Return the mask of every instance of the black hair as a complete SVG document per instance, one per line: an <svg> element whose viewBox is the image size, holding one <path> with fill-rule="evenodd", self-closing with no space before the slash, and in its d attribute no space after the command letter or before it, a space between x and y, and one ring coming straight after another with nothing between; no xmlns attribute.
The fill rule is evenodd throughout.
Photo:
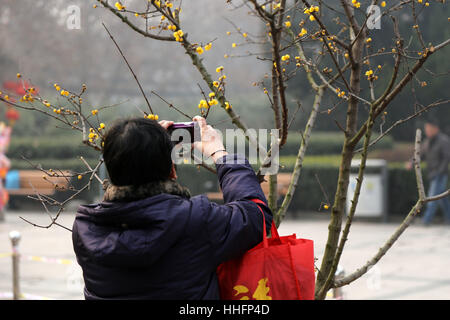
<svg viewBox="0 0 450 320"><path fill-rule="evenodd" d="M119 119L112 125L103 138L103 157L109 176L111 183L118 186L131 185L137 186L151 182L165 180L169 178L172 166L171 154L172 148L172 143L168 133L157 121L143 118L133 118L129 119Z"/></svg>
<svg viewBox="0 0 450 320"><path fill-rule="evenodd" d="M439 120L435 117L437 116L428 116L425 121L425 123L431 124L432 125L436 127L439 127Z"/></svg>

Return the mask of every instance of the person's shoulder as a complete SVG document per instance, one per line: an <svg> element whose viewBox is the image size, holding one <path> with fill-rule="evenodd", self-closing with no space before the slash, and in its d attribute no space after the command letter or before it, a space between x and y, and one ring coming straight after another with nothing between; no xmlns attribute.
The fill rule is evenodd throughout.
<svg viewBox="0 0 450 320"><path fill-rule="evenodd" d="M207 207L209 207L210 201L206 195L204 194L199 194L201 195L197 195L190 198L191 205L194 212L197 213L202 213L207 210Z"/></svg>
<svg viewBox="0 0 450 320"><path fill-rule="evenodd" d="M439 134L439 135L441 138L442 139L450 140L450 139L449 135L441 131Z"/></svg>
<svg viewBox="0 0 450 320"><path fill-rule="evenodd" d="M440 143L446 144L450 144L450 137L446 134L442 132L441 131L438 135L438 140L442 142Z"/></svg>

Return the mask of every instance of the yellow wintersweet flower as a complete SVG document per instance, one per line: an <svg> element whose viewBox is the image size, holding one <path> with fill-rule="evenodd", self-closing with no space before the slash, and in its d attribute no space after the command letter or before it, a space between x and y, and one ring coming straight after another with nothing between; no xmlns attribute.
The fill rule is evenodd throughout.
<svg viewBox="0 0 450 320"><path fill-rule="evenodd" d="M310 21L314 21L315 19L316 18L312 15L310 15L309 18Z"/></svg>
<svg viewBox="0 0 450 320"><path fill-rule="evenodd" d="M212 91L209 95L210 98L215 97L215 93L213 92Z"/></svg>
<svg viewBox="0 0 450 320"><path fill-rule="evenodd" d="M78 180L81 180L83 178L82 175L78 175Z"/></svg>
<svg viewBox="0 0 450 320"><path fill-rule="evenodd" d="M158 120L159 118L159 116L154 114L148 114L146 118L150 120Z"/></svg>
<svg viewBox="0 0 450 320"><path fill-rule="evenodd" d="M43 103L46 107L50 107L52 105L46 100L44 100Z"/></svg>
<svg viewBox="0 0 450 320"><path fill-rule="evenodd" d="M214 98L215 99L210 100L210 105L217 105L218 104L218 100Z"/></svg>
<svg viewBox="0 0 450 320"><path fill-rule="evenodd" d="M94 116L98 114L98 110L96 109L95 109L91 111L92 115L94 115Z"/></svg>
<svg viewBox="0 0 450 320"><path fill-rule="evenodd" d="M231 108L233 107L231 106L233 105L229 104L229 102L225 102L225 109L227 110Z"/></svg>
<svg viewBox="0 0 450 320"><path fill-rule="evenodd" d="M281 57L282 62L283 61L286 61L290 59L290 55L288 54L284 55Z"/></svg>
<svg viewBox="0 0 450 320"><path fill-rule="evenodd" d="M286 21L285 24L286 27L289 28L291 27L291 22L290 21Z"/></svg>
<svg viewBox="0 0 450 320"><path fill-rule="evenodd" d="M221 75L223 76L219 77L219 81L225 80L227 77L226 75Z"/></svg>
<svg viewBox="0 0 450 320"><path fill-rule="evenodd" d="M386 1L382 1L381 4L382 7L385 7L386 5Z"/></svg>
<svg viewBox="0 0 450 320"><path fill-rule="evenodd" d="M300 33L297 35L300 37L302 37L307 34L307 30L304 28L302 28Z"/></svg>
<svg viewBox="0 0 450 320"><path fill-rule="evenodd" d="M219 73L222 71L223 71L224 67L222 66L220 66L216 68L216 72Z"/></svg>
<svg viewBox="0 0 450 320"><path fill-rule="evenodd" d="M219 82L218 81L214 81L213 83L214 87L217 87L215 88L219 87Z"/></svg>
<svg viewBox="0 0 450 320"><path fill-rule="evenodd" d="M23 76L19 73L16 74L17 78L21 78Z"/></svg>
<svg viewBox="0 0 450 320"><path fill-rule="evenodd" d="M237 46L236 43L233 43L232 46L234 48Z"/></svg>
<svg viewBox="0 0 450 320"><path fill-rule="evenodd" d="M55 82L54 86L57 91L60 91L61 89L61 87L57 84Z"/></svg>
<svg viewBox="0 0 450 320"><path fill-rule="evenodd" d="M366 43L368 43L372 42L372 37L371 39L370 37L366 39Z"/></svg>
<svg viewBox="0 0 450 320"><path fill-rule="evenodd" d="M206 100L203 99L199 101L198 107L199 109L204 108L208 108L209 106Z"/></svg>
<svg viewBox="0 0 450 320"><path fill-rule="evenodd" d="M209 51L212 47L212 43L209 43L205 45L204 49L207 51Z"/></svg>
<svg viewBox="0 0 450 320"><path fill-rule="evenodd" d="M196 48L196 51L199 55L203 54L204 51L202 47L201 48L200 46Z"/></svg>
<svg viewBox="0 0 450 320"><path fill-rule="evenodd" d="M174 36L176 41L178 42L182 42L183 40L183 38L184 34L182 30L181 29L173 33L173 37Z"/></svg>
<svg viewBox="0 0 450 320"><path fill-rule="evenodd" d="M116 9L120 11L126 10L124 9L127 8L120 3L120 2L116 2L115 5Z"/></svg>
<svg viewBox="0 0 450 320"><path fill-rule="evenodd" d="M104 129L105 128L105 124L104 123L100 123L99 127L100 129Z"/></svg>

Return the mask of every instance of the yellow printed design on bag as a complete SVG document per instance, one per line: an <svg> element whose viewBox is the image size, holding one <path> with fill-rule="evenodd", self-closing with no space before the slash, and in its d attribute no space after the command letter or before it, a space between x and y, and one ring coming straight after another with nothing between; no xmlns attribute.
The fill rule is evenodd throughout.
<svg viewBox="0 0 450 320"><path fill-rule="evenodd" d="M268 295L268 293L270 289L267 285L268 278L263 278L258 281L258 285L254 292L252 296L253 299L258 300L272 300L272 297ZM245 286L241 285L237 285L232 288L236 291L234 295L235 297L239 295L248 293L249 289ZM249 295L245 295L240 298L240 300L250 300Z"/></svg>

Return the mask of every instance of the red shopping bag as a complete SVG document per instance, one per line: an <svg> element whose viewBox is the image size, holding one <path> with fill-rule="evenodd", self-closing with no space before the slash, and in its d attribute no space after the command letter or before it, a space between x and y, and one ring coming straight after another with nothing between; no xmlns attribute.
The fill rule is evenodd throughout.
<svg viewBox="0 0 450 320"><path fill-rule="evenodd" d="M225 262L218 267L217 272L221 299L226 300L314 300L315 283L313 241L305 239L297 239L296 234L280 237L274 224L271 227L271 238L267 238L264 214L263 215L263 241L259 244L245 253L242 257ZM265 204L260 200L253 199L252 202Z"/></svg>

